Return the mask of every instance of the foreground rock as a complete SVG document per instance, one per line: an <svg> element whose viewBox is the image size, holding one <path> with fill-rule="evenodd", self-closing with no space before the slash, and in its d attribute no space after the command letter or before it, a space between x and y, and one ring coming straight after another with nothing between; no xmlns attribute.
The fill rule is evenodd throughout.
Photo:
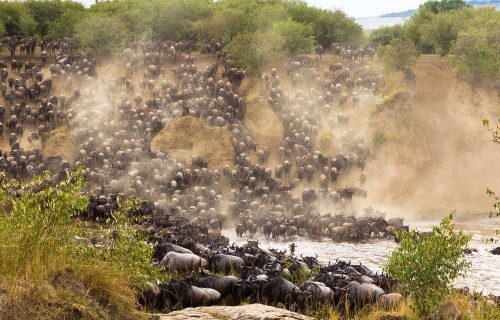
<svg viewBox="0 0 500 320"><path fill-rule="evenodd" d="M160 320L165 320L169 319L173 320L194 319L212 320L213 319L227 319L250 320L265 320L269 319L290 320L305 320L310 318L287 310L259 304L251 304L249 305L231 307L225 306L206 307L194 308L188 308L180 311L176 311L160 317Z"/></svg>

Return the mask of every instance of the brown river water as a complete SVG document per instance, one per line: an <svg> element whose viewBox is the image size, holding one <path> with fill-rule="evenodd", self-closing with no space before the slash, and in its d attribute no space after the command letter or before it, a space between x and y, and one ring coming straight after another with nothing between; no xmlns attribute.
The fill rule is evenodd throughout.
<svg viewBox="0 0 500 320"><path fill-rule="evenodd" d="M283 240L266 240L263 234L259 233L255 237L259 242L260 246L264 248L288 249L289 243L294 242L297 246L295 255L313 256L317 253L319 261L325 263L339 258L357 263L361 262L372 270L381 270L389 255L398 245L392 240L371 240L359 243L336 243L326 238L319 240L299 236L291 239ZM500 245L500 243L486 243L486 239L494 238L498 241L498 236L495 237L495 229L500 229L500 220L485 218L463 224L457 223L456 228L472 233L472 239L468 247L478 250L466 257L472 264L466 275L455 282L455 287L469 287L472 291L481 292L485 295L489 294L500 295L500 256L492 255L489 251ZM237 238L234 228L226 228L221 232L229 238L231 243L242 244L247 242L247 238ZM424 231L428 230L440 221L409 222L411 227Z"/></svg>

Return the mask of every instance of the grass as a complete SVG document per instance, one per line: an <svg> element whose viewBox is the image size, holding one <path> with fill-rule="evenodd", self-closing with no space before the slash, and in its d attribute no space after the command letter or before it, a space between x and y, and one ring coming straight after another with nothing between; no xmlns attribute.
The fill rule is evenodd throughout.
<svg viewBox="0 0 500 320"><path fill-rule="evenodd" d="M86 209L89 199L84 191L85 185L81 169L58 183L50 183L51 177L45 176L26 184L10 181L4 175L0 175L0 203L3 210L0 218L0 319L137 319L142 317L138 312L138 294L147 279L161 278L159 271L150 265L149 259L152 248L145 244L143 234L131 226L123 213L130 209L135 203L122 203L122 211L113 213L114 219L91 231L92 235L102 235L110 239L109 235L113 232L119 234L111 242L110 246L100 249L88 244L78 244L75 240L75 236L89 236L88 224L81 222L76 218Z"/></svg>
<svg viewBox="0 0 500 320"><path fill-rule="evenodd" d="M348 306L343 313L332 307L326 307L313 310L309 310L305 313L314 319L323 320L342 320L346 319L359 320L385 320L392 319L421 320L422 318L414 313L412 309L413 301L411 297L405 297L402 302L393 308L386 310L375 304L366 306L358 311L352 313L348 311ZM450 294L445 301L452 303L462 315L462 319L487 320L500 319L500 308L483 297L456 292ZM428 319L440 319L448 320L441 313L435 311Z"/></svg>

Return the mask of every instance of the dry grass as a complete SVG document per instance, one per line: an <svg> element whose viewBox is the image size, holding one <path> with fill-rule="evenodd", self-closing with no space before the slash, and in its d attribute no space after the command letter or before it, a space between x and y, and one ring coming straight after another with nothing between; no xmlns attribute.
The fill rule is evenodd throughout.
<svg viewBox="0 0 500 320"><path fill-rule="evenodd" d="M414 313L412 309L412 299L408 297L404 299L401 303L391 309L382 309L378 304L369 305L353 313L348 310L348 306L341 312L333 308L321 308L308 311L307 314L314 319L323 320L343 320L347 319L358 320L394 320L398 319L405 320L420 320L424 318ZM446 303L450 302L456 307L460 314L460 319L489 320L500 319L500 308L490 301L483 297L474 297L470 295L466 295L461 293L453 293L446 298ZM440 311L436 311L425 319L438 319L447 320L451 318Z"/></svg>

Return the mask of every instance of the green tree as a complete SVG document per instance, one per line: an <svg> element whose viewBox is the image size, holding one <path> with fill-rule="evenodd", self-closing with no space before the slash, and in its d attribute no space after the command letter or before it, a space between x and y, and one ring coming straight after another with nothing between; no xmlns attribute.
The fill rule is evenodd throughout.
<svg viewBox="0 0 500 320"><path fill-rule="evenodd" d="M78 12L82 13L85 9L81 3L71 1L51 0L38 1L30 0L23 3L33 17L36 23L36 33L41 36L45 36L49 31L50 25L56 21L60 20L63 14L68 11L74 13Z"/></svg>
<svg viewBox="0 0 500 320"><path fill-rule="evenodd" d="M126 35L125 28L121 21L115 17L111 17L101 14L95 14L87 17L78 23L75 28L76 32L76 37L82 49L87 52L91 52L95 54L109 54L118 50L123 47L123 43Z"/></svg>
<svg viewBox="0 0 500 320"><path fill-rule="evenodd" d="M315 26L316 38L318 43L327 49L333 43L353 43L360 42L362 38L362 27L340 10L333 11L323 10L317 20L312 22Z"/></svg>
<svg viewBox="0 0 500 320"><path fill-rule="evenodd" d="M303 53L310 53L314 46L314 35L313 26L311 25L300 23L289 19L289 20L274 23L273 27L273 31L277 32L283 40L284 51L291 55L291 56Z"/></svg>
<svg viewBox="0 0 500 320"><path fill-rule="evenodd" d="M429 234L424 234L413 231L397 233L401 240L399 248L392 252L384 269L390 275L399 280L403 284L403 289L411 294L414 300L413 309L421 316L425 316L434 308L442 303L453 281L464 273L466 269L470 267L470 263L463 258L463 251L472 237L462 231L455 232L452 222L453 214L451 214L442 220L439 226L435 226Z"/></svg>
<svg viewBox="0 0 500 320"><path fill-rule="evenodd" d="M413 43L417 50L421 53L434 53L434 49L432 45L427 41L425 41L425 30L423 30L423 26L427 25L431 21L434 16L433 12L425 7L420 7L417 13L416 13L405 23L403 27L404 31L404 38L408 40Z"/></svg>
<svg viewBox="0 0 500 320"><path fill-rule="evenodd" d="M380 50L384 61L385 68L390 71L402 71L406 72L415 63L417 58L419 54L412 42L401 40L403 39L395 39L388 45Z"/></svg>
<svg viewBox="0 0 500 320"><path fill-rule="evenodd" d="M376 45L380 45L385 46L391 43L395 39L403 37L403 27L400 25L394 25L396 26L382 27L377 29L370 33L368 39L369 43Z"/></svg>
<svg viewBox="0 0 500 320"><path fill-rule="evenodd" d="M228 43L227 48L231 54L235 63L240 66L246 66L254 69L258 69L267 63L283 57L283 48L285 44L283 38L278 33L271 31L259 31L261 30L252 33L248 32L239 34Z"/></svg>
<svg viewBox="0 0 500 320"><path fill-rule="evenodd" d="M222 8L216 11L208 18L195 22L194 26L197 33L201 39L215 39L226 42L229 41L239 33L249 29L249 18L247 14L241 10L230 8Z"/></svg>
<svg viewBox="0 0 500 320"><path fill-rule="evenodd" d="M452 60L457 64L463 73L469 75L474 83L478 82L483 78L487 78L495 80L500 78L500 61L498 58L500 55L500 43L498 40L500 37L500 13L493 8L480 8L476 9L465 10L464 17L467 20L463 27L458 33L456 41L452 46L450 52Z"/></svg>
<svg viewBox="0 0 500 320"><path fill-rule="evenodd" d="M431 0L432 1L428 1L420 6L426 8L436 14L453 10L459 10L468 6L464 0L443 0L439 1Z"/></svg>
<svg viewBox="0 0 500 320"><path fill-rule="evenodd" d="M451 12L441 13L433 16L426 24L422 26L422 33L423 31L422 39L427 43L433 46L433 50L443 56L448 54L452 46L457 39L460 30L464 21L459 13L455 11Z"/></svg>
<svg viewBox="0 0 500 320"><path fill-rule="evenodd" d="M4 25L6 34L11 35L32 35L36 28L36 23L30 13L22 3L14 2L0 2L0 21L2 21Z"/></svg>

